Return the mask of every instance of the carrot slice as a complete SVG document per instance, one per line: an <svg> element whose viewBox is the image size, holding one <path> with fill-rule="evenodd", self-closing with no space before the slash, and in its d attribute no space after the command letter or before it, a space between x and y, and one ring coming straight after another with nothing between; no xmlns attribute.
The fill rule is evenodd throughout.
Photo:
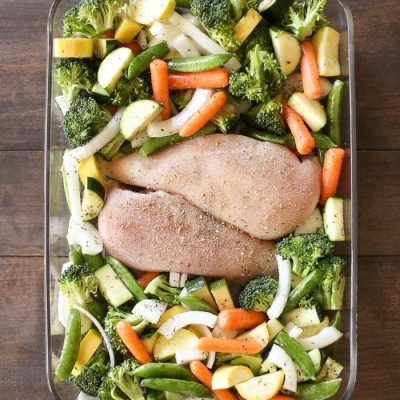
<svg viewBox="0 0 400 400"><path fill-rule="evenodd" d="M169 119L171 115L171 108L169 92L168 81L168 65L164 60L154 59L150 64L151 79L154 98L157 102L163 105L164 109L161 114L163 120Z"/></svg>
<svg viewBox="0 0 400 400"><path fill-rule="evenodd" d="M310 153L315 147L315 141L309 130L303 120L301 116L293 109L288 105L284 103L283 110L283 115L286 122L295 140L296 148L298 152L302 155L306 155Z"/></svg>
<svg viewBox="0 0 400 400"><path fill-rule="evenodd" d="M133 330L131 325L126 320L122 320L116 325L117 332L123 342L133 356L137 359L139 363L143 364L153 361L147 350L145 346L138 336Z"/></svg>
<svg viewBox="0 0 400 400"><path fill-rule="evenodd" d="M189 365L191 371L194 376L203 384L210 389L212 389L212 372L200 361L192 361ZM217 400L237 400L236 396L228 389L219 389L217 390L212 390L213 393Z"/></svg>
<svg viewBox="0 0 400 400"><path fill-rule="evenodd" d="M317 62L314 50L312 43L308 40L301 42L302 56L300 66L304 92L307 97L311 99L317 99L321 97L321 87Z"/></svg>
<svg viewBox="0 0 400 400"><path fill-rule="evenodd" d="M150 271L148 272L144 272L137 280L138 284L144 289L146 288L149 283L159 275L160 275L160 272L156 272Z"/></svg>
<svg viewBox="0 0 400 400"><path fill-rule="evenodd" d="M253 311L247 311L241 308L234 308L225 310L219 313L218 318L218 324L222 329L229 330L246 330L251 329L260 324L266 321L266 314L264 313L252 310Z"/></svg>
<svg viewBox="0 0 400 400"><path fill-rule="evenodd" d="M172 90L195 89L198 88L222 88L227 86L229 82L229 75L228 71L224 68L218 68L213 70L198 72L182 73L178 73L170 74L168 78L169 88Z"/></svg>
<svg viewBox="0 0 400 400"><path fill-rule="evenodd" d="M260 352L263 348L263 344L259 342L251 340L228 339L224 338L203 337L198 340L198 349L201 351L207 352L211 351L227 353L248 354L255 354Z"/></svg>
<svg viewBox="0 0 400 400"><path fill-rule="evenodd" d="M327 150L325 155L322 173L321 187L320 202L321 205L324 205L327 199L335 195L337 191L338 186L343 163L345 156L345 150L341 148L331 148Z"/></svg>
<svg viewBox="0 0 400 400"><path fill-rule="evenodd" d="M200 109L187 121L185 125L181 128L179 133L181 137L187 137L191 136L197 132L207 124L214 116L220 110L223 108L227 101L227 97L225 93L221 91L214 94L206 105Z"/></svg>

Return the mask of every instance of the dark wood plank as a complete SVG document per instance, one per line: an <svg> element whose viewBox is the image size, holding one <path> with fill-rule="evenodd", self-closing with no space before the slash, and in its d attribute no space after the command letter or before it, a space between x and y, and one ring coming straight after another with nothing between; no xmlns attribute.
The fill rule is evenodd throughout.
<svg viewBox="0 0 400 400"><path fill-rule="evenodd" d="M4 227L0 231L0 255L43 255L43 152L0 151L0 163L2 167L0 171L0 224ZM400 247L399 243L400 225L394 222L400 220L400 210L397 206L400 196L400 152L394 151L361 151L358 156L359 178L359 239L361 255L400 255Z"/></svg>
<svg viewBox="0 0 400 400"><path fill-rule="evenodd" d="M356 73L357 120L358 142L359 149L400 149L399 120L398 116L399 106L398 94L400 90L399 70L400 56L398 49L398 41L393 38L400 38L400 25L397 18L398 0L386 0L377 2L364 0L365 1L351 1L355 25L355 51Z"/></svg>
<svg viewBox="0 0 400 400"><path fill-rule="evenodd" d="M47 389L45 374L43 287L43 261L41 257L2 257L0 261L0 287L2 303L0 310L0 328L2 363L0 363L0 393L7 393L9 399L18 399L29 398L33 400L43 400L52 398ZM398 288L400 284L400 276L397 272L400 261L400 257L362 257L359 263L359 291L358 320L359 370L356 388L352 400L381 399L394 400L398 399L399 382L396 377L400 344L395 333L400 330L400 318L398 312L394 312L400 303L400 294L398 290L390 290L390 288Z"/></svg>

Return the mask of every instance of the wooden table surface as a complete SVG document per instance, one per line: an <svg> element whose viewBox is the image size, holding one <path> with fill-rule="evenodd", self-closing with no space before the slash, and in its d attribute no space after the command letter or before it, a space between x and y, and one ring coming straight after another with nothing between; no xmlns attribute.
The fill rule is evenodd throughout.
<svg viewBox="0 0 400 400"><path fill-rule="evenodd" d="M50 399L45 376L43 286L43 167L46 49L46 22L51 0L0 1L0 254L0 398L41 400ZM356 59L359 190L359 246L358 361L359 365L356 389L352 398L360 400L400 399L399 369L400 343L398 334L400 330L400 223L400 123L400 54L398 50L400 31L397 0L358 0L353 2L356 37L355 45Z"/></svg>

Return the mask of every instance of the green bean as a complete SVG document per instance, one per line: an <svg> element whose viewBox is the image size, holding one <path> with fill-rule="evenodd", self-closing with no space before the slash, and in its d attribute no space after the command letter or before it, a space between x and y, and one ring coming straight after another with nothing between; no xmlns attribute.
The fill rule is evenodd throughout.
<svg viewBox="0 0 400 400"><path fill-rule="evenodd" d="M64 341L59 361L55 371L55 375L58 379L62 380L66 380L68 378L72 371L78 356L80 344L81 323L81 319L79 311L75 309L71 309L68 319L65 334Z"/></svg>
<svg viewBox="0 0 400 400"><path fill-rule="evenodd" d="M97 271L100 268L105 264L104 260L101 254L102 253L95 255L82 254L85 261L92 271L93 272Z"/></svg>
<svg viewBox="0 0 400 400"><path fill-rule="evenodd" d="M288 312L294 309L297 305L302 297L305 296L313 291L315 287L319 284L323 275L323 271L319 269L315 269L308 275L290 292L287 303L285 307L284 312Z"/></svg>
<svg viewBox="0 0 400 400"><path fill-rule="evenodd" d="M312 133L312 135L315 141L315 148L320 149L327 149L332 148L337 146L333 140L328 136L320 132L315 132L317 133Z"/></svg>
<svg viewBox="0 0 400 400"><path fill-rule="evenodd" d="M296 395L296 400L323 400L328 399L335 395L338 391L341 385L342 379L335 379L333 380L325 381L317 383L311 383L299 384Z"/></svg>
<svg viewBox="0 0 400 400"><path fill-rule="evenodd" d="M191 8L191 4L190 0L176 0L176 7L187 8Z"/></svg>
<svg viewBox="0 0 400 400"><path fill-rule="evenodd" d="M181 394L185 396L191 396L207 398L212 396L208 389L202 384L196 382L179 380L178 379L158 378L152 379L145 379L141 381L141 387L149 388L161 391L166 391Z"/></svg>
<svg viewBox="0 0 400 400"><path fill-rule="evenodd" d="M342 102L345 83L339 80L336 80L333 85L331 90L328 96L327 105L328 129L329 135L335 143L339 146L341 145L341 116Z"/></svg>
<svg viewBox="0 0 400 400"><path fill-rule="evenodd" d="M243 133L247 136L251 137L257 140L270 142L275 144L286 145L287 145L287 141L286 136L281 136L273 134L268 133L254 128L245 127L241 129L242 134Z"/></svg>
<svg viewBox="0 0 400 400"><path fill-rule="evenodd" d="M170 70L182 72L200 72L214 69L220 67L224 66L234 55L228 53L226 54L216 54L203 56L178 58L168 61L168 67Z"/></svg>
<svg viewBox="0 0 400 400"><path fill-rule="evenodd" d="M69 259L72 264L77 265L81 265L85 264L85 261L82 254L80 245L76 247L72 248L69 253Z"/></svg>
<svg viewBox="0 0 400 400"><path fill-rule="evenodd" d="M295 340L288 335L285 331L281 331L276 337L275 340L288 354L304 373L311 379L315 379L316 370L314 365L310 357L300 344Z"/></svg>
<svg viewBox="0 0 400 400"><path fill-rule="evenodd" d="M175 144L185 140L189 140L193 138L210 134L216 132L216 126L210 123L206 125L200 130L195 134L189 138L184 138L176 134L163 137L157 137L151 138L142 145L140 149L140 154L147 157L167 146Z"/></svg>
<svg viewBox="0 0 400 400"><path fill-rule="evenodd" d="M148 298L145 294L143 290L136 280L127 268L120 262L111 256L106 256L106 263L109 264L114 271L121 280L137 301L140 301Z"/></svg>
<svg viewBox="0 0 400 400"><path fill-rule="evenodd" d="M97 320L101 322L107 314L108 308L107 304L105 302L97 301L92 301L92 302L85 304L84 308L94 316Z"/></svg>
<svg viewBox="0 0 400 400"><path fill-rule="evenodd" d="M170 51L170 49L165 41L164 41L156 45L148 48L135 57L131 62L128 68L127 73L129 80L136 76L145 71L149 66L152 60L157 59L163 59Z"/></svg>
<svg viewBox="0 0 400 400"><path fill-rule="evenodd" d="M176 364L170 363L147 363L135 369L133 374L141 378L165 378L178 379L186 381L197 381L190 371L182 366Z"/></svg>
<svg viewBox="0 0 400 400"><path fill-rule="evenodd" d="M181 296L177 299L191 310L194 311L200 311L209 312L217 315L217 311L207 303L204 301L199 299L192 296Z"/></svg>

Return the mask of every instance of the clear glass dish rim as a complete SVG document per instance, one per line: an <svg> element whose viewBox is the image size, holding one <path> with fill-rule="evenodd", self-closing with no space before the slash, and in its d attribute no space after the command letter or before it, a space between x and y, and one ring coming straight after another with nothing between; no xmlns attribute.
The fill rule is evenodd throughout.
<svg viewBox="0 0 400 400"><path fill-rule="evenodd" d="M351 206L351 248L350 255L351 259L350 306L350 326L349 333L350 355L350 373L346 389L341 400L350 400L355 387L357 372L357 284L358 270L357 198L357 156L356 123L355 80L354 51L354 25L349 0L335 0L342 6L345 13L347 26L348 59L349 111L351 117L349 126L350 134L350 164L351 172L350 176ZM63 0L54 0L49 12L47 23L47 48L46 83L45 130L44 151L45 155L44 170L44 216L45 220L44 239L44 295L45 317L45 341L46 373L49 390L55 399L63 400L57 393L51 373L52 354L51 354L50 281L49 224L50 224L49 211L50 158L50 138L51 132L50 119L51 111L52 65L51 61L53 52L52 41L52 22L58 6Z"/></svg>

